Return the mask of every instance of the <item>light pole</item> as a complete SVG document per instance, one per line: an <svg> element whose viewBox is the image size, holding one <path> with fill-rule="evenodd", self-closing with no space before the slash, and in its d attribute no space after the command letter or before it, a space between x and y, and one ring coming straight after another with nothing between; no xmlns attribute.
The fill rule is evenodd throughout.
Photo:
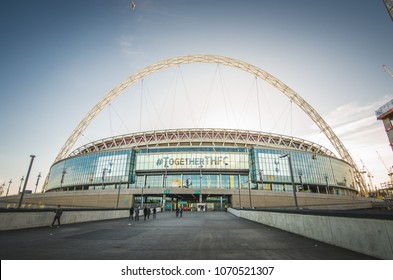
<svg viewBox="0 0 393 280"><path fill-rule="evenodd" d="M294 177L293 172L291 158L290 154L287 154L279 156L279 158L283 158L287 157L288 159L289 166L290 172L291 180L293 191L295 205L296 209L299 209L297 199L296 190L294 181Z"/></svg>
<svg viewBox="0 0 393 280"><path fill-rule="evenodd" d="M301 171L299 171L298 175L299 173L299 179L301 186L301 190L303 190L303 188L302 175L303 175Z"/></svg>
<svg viewBox="0 0 393 280"><path fill-rule="evenodd" d="M12 179L10 179L9 183L6 194L6 198L8 195L8 191L9 193L10 186L12 182Z"/></svg>
<svg viewBox="0 0 393 280"><path fill-rule="evenodd" d="M20 185L18 190L18 194L20 194L21 193L22 183L24 180L24 176L22 176Z"/></svg>
<svg viewBox="0 0 393 280"><path fill-rule="evenodd" d="M144 181L144 185L142 186L141 195L141 208L143 208L144 200L143 195L143 191L146 186L147 175L145 175Z"/></svg>
<svg viewBox="0 0 393 280"><path fill-rule="evenodd" d="M202 190L201 192L202 186L202 167L204 166L200 165L199 168L200 166L200 190L199 199L199 203L202 203Z"/></svg>
<svg viewBox="0 0 393 280"><path fill-rule="evenodd" d="M240 190L242 183L240 183L238 187L239 191L239 207L241 210L241 195Z"/></svg>
<svg viewBox="0 0 393 280"><path fill-rule="evenodd" d="M167 172L167 166L165 166L165 172L164 177L163 188L166 188Z"/></svg>
<svg viewBox="0 0 393 280"><path fill-rule="evenodd" d="M113 164L114 166L113 162L110 162L109 164L109 168L108 173L110 174L112 170Z"/></svg>
<svg viewBox="0 0 393 280"><path fill-rule="evenodd" d="M119 188L118 189L117 201L116 208L117 209L119 204L120 192L121 185L119 184L115 184L115 187Z"/></svg>
<svg viewBox="0 0 393 280"><path fill-rule="evenodd" d="M107 168L106 167L103 169L102 176L102 189L104 189L104 186L105 176Z"/></svg>
<svg viewBox="0 0 393 280"><path fill-rule="evenodd" d="M21 195L18 207L18 210L21 206L24 194L27 184L31 169L35 156L36 155L30 155L31 158L28 170L26 177L26 178L23 189Z"/></svg>
<svg viewBox="0 0 393 280"><path fill-rule="evenodd" d="M251 185L250 178L248 178L247 184L248 182L249 197L250 209L252 209L252 204L251 191L251 187L250 183Z"/></svg>
<svg viewBox="0 0 393 280"><path fill-rule="evenodd" d="M260 177L261 185L262 190L264 190L263 174L263 170L262 168L259 172Z"/></svg>
<svg viewBox="0 0 393 280"><path fill-rule="evenodd" d="M143 185L141 192L141 208L143 208L143 204L144 202L143 199L144 201L143 196L143 191L144 187Z"/></svg>
<svg viewBox="0 0 393 280"><path fill-rule="evenodd" d="M41 179L41 173L40 171L37 177L36 185L35 192L36 194L38 184L39 182L40 177Z"/></svg>
<svg viewBox="0 0 393 280"><path fill-rule="evenodd" d="M61 189L64 182L64 178L67 173L66 168L64 168L62 172L62 175L60 185L60 189Z"/></svg>
<svg viewBox="0 0 393 280"><path fill-rule="evenodd" d="M168 167L165 163L165 172L163 178L164 176L163 181L163 183L164 193L162 197L162 211L166 211L166 190L165 190L167 185L166 180L167 182L167 169Z"/></svg>
<svg viewBox="0 0 393 280"><path fill-rule="evenodd" d="M325 178L326 184L326 194L329 194L329 188L328 177L326 174Z"/></svg>

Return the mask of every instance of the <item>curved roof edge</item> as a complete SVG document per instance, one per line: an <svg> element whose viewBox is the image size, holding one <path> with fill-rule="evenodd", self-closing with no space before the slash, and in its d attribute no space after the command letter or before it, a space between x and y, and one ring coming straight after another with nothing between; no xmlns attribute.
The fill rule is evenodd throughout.
<svg viewBox="0 0 393 280"><path fill-rule="evenodd" d="M123 148L134 148L139 149L144 148L165 147L188 146L217 146L240 147L252 148L253 147L266 147L283 148L309 152L325 155L338 158L333 152L322 146L307 140L299 138L270 133L246 130L229 129L196 128L192 129L179 129L157 130L127 134L101 139L84 145L71 152L68 157L84 154L116 149Z"/></svg>

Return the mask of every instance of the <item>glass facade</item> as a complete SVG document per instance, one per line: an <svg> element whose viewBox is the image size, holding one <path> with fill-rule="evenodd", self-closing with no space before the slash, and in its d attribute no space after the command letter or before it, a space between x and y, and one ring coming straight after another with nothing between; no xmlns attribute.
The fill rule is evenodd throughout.
<svg viewBox="0 0 393 280"><path fill-rule="evenodd" d="M109 151L72 157L59 162L53 165L50 171L47 190L71 187L84 188L94 188L99 186L103 187L108 184L127 184L133 182L134 156L135 152L132 150L119 150L115 151Z"/></svg>
<svg viewBox="0 0 393 280"><path fill-rule="evenodd" d="M126 188L183 188L206 189L224 189L228 190L241 188L280 191L292 191L291 166L293 174L294 183L299 190L308 190L314 192L339 193L341 189L350 189L355 190L355 182L352 169L349 164L339 159L307 152L268 148L208 147L194 147L172 147L114 150L80 155L68 158L54 164L50 171L47 191L60 190L68 190L111 189L119 187Z"/></svg>
<svg viewBox="0 0 393 280"><path fill-rule="evenodd" d="M164 149L159 153L142 153L138 154L136 165L136 171L141 170L162 170L166 169L175 170L194 169L207 170L231 170L236 169L245 170L249 170L248 153L209 152L200 152L196 151L182 152L177 152L175 148L167 148L169 149Z"/></svg>
<svg viewBox="0 0 393 280"><path fill-rule="evenodd" d="M239 188L241 181L248 177L249 163L249 153L248 149L230 148L204 147L189 147L188 152L185 147L173 147L169 148L160 148L145 150L141 150L137 152L136 165L135 171L137 175L136 186L138 188L144 187L153 188L168 188L173 187L194 188L207 189L205 188L220 189L232 189Z"/></svg>
<svg viewBox="0 0 393 280"><path fill-rule="evenodd" d="M263 149L254 148L250 152L251 162L250 174L252 181L258 182L262 184L271 183L274 188L282 188L279 190L284 190L284 185L292 185L290 163L292 168L294 183L302 186L307 185L311 185L327 187L341 187L355 189L353 172L350 165L341 160L325 156L304 152L278 150L276 149ZM276 184L280 183L280 187Z"/></svg>

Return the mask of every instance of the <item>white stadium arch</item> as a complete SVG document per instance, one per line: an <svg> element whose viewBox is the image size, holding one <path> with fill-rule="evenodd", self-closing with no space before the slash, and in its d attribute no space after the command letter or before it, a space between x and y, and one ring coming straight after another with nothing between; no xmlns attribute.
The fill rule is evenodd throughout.
<svg viewBox="0 0 393 280"><path fill-rule="evenodd" d="M284 94L302 109L320 129L327 137L343 160L352 165L357 183L358 189L362 193L367 194L367 187L364 179L356 164L343 144L332 129L314 108L304 100L301 96L280 80L262 69L246 62L233 58L217 55L206 55L200 54L198 55L191 55L174 57L150 65L142 69L130 76L120 84L104 96L87 114L74 130L61 149L54 162L56 162L65 158L69 155L70 151L76 142L92 121L102 110L126 89L150 74L168 68L179 65L198 63L218 64L239 69L249 73L261 79L270 84ZM43 189L46 189L46 181Z"/></svg>

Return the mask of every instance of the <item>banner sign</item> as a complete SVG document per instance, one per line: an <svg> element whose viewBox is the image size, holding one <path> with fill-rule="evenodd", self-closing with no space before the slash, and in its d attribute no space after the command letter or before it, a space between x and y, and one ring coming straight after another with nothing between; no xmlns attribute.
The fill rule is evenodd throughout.
<svg viewBox="0 0 393 280"><path fill-rule="evenodd" d="M248 169L248 154L242 153L188 153L190 154L182 153L174 153L172 154L141 154L137 156L137 161L136 170L151 170L158 169L162 170L167 169L190 169L201 170L203 173L203 169Z"/></svg>

